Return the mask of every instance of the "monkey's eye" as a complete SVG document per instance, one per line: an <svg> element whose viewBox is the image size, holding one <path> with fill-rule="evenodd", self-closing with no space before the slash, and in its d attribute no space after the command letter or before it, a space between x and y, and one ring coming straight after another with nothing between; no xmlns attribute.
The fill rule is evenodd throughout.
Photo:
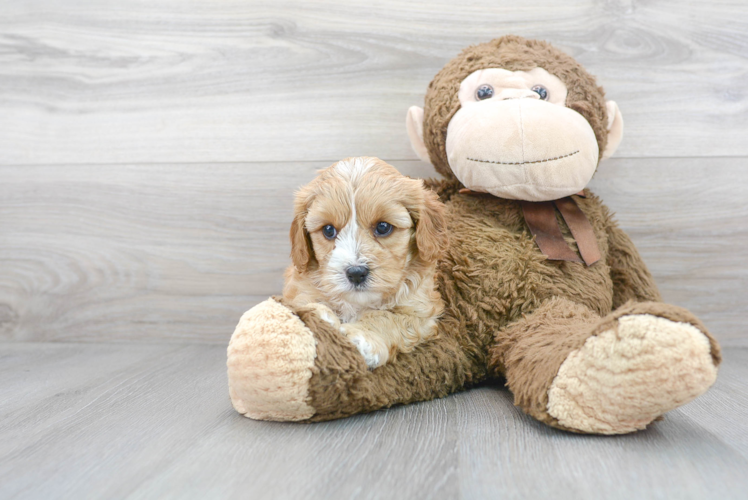
<svg viewBox="0 0 748 500"><path fill-rule="evenodd" d="M539 95L541 100L547 100L548 98L548 90L544 87L541 85L537 85L531 88L531 90L535 92Z"/></svg>
<svg viewBox="0 0 748 500"><path fill-rule="evenodd" d="M494 95L494 90L492 86L487 84L484 84L479 87L476 92L476 98L479 100L484 100L490 98Z"/></svg>
<svg viewBox="0 0 748 500"><path fill-rule="evenodd" d="M335 238L337 234L337 231L335 227L331 225L327 225L322 228L322 232L325 237L329 240L331 240Z"/></svg>
<svg viewBox="0 0 748 500"><path fill-rule="evenodd" d="M390 234L393 230L393 226L389 223L382 221L378 222L374 229L375 236L386 236Z"/></svg>

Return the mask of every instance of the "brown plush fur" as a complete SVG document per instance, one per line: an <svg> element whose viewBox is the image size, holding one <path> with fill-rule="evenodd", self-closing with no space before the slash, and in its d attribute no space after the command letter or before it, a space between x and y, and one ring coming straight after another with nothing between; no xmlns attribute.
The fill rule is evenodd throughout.
<svg viewBox="0 0 748 500"><path fill-rule="evenodd" d="M467 357L460 343L453 336L441 336L418 345L409 354L400 356L373 371L369 371L354 346L322 321L313 321L311 328L315 332L318 348L310 385L311 389L309 401L317 411L310 421L321 421L340 418L401 404L443 397L469 386L476 381L476 367ZM301 318L306 322L310 314Z"/></svg>
<svg viewBox="0 0 748 500"><path fill-rule="evenodd" d="M459 106L457 92L462 79L479 68L499 67L511 70L527 70L540 66L559 77L568 87L567 105L577 110L590 121L602 152L606 139L604 125L607 121L603 93L588 73L570 57L544 43L510 36L469 48L444 67L430 84L426 98L424 138L434 165L446 180L426 182L445 202L449 247L436 272L436 283L446 306L435 337L377 370L367 371L356 349L310 310L296 311L317 337L317 355L310 384L309 405L317 411L311 420L327 420L404 403L430 399L461 390L490 377L504 377L520 408L542 422L565 429L549 412L549 390L563 363L593 336L615 329L621 316L644 314L694 326L708 338L713 365L720 363L719 346L698 319L681 308L662 303L654 281L630 239L617 226L606 206L587 189L584 197L573 197L591 224L602 258L590 267L582 263L548 260L539 250L525 222L519 202L486 195L460 194L461 186L450 171L445 152L446 127ZM557 212L557 220L567 243L574 251L578 250L569 228Z"/></svg>
<svg viewBox="0 0 748 500"><path fill-rule="evenodd" d="M423 344L410 353L372 372L367 371L355 349L324 327L310 327L318 337L318 355L311 383L310 405L318 410L312 420L328 420L398 404L440 397L492 377L504 377L515 396L515 403L530 415L550 425L563 428L546 411L548 389L562 362L591 336L607 329L621 316L627 314L653 314L675 321L692 323L710 338L715 365L720 361L718 345L698 319L683 309L655 302L661 299L652 279L631 241L616 225L606 207L588 190L586 198L574 197L593 225L603 259L589 268L581 263L549 261L538 250L523 220L518 202L482 195L455 194L455 186L446 181L437 185L445 196L450 244L447 257L440 263L437 280L446 307L437 338ZM562 232L572 248L576 248L568 228L559 216ZM636 300L613 312L613 305L629 301Z"/></svg>

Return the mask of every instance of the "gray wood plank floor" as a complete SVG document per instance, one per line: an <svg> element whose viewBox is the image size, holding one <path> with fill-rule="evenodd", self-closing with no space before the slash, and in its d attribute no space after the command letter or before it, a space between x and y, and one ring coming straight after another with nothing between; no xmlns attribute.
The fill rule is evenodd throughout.
<svg viewBox="0 0 748 500"><path fill-rule="evenodd" d="M718 382L705 396L673 412L643 432L620 437L583 436L553 430L525 416L512 405L510 393L494 384L438 400L320 424L290 424L251 421L234 412L227 397L224 347L211 345L96 344L0 343L0 497L5 498L458 498L723 499L744 498L748 487L748 387L748 349L727 349Z"/></svg>

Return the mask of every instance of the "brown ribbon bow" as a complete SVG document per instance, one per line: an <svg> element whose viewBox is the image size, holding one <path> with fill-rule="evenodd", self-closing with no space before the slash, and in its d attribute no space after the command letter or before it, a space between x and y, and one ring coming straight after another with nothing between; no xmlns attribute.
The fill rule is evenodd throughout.
<svg viewBox="0 0 748 500"><path fill-rule="evenodd" d="M536 202L520 201L525 220L531 232L535 237L537 245L541 251L548 259L584 263L589 266L602 259L593 229L588 219L578 206L575 200L569 196L554 201ZM577 244L581 258L572 249L564 239L555 214L554 205L558 209L571 232ZM460 193L473 193L469 190L464 189ZM583 192L577 196L585 196Z"/></svg>

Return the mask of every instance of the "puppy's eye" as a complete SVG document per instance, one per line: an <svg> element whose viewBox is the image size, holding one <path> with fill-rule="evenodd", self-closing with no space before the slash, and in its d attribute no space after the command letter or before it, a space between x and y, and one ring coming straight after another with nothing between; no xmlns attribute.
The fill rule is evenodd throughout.
<svg viewBox="0 0 748 500"><path fill-rule="evenodd" d="M383 222L378 222L374 229L375 236L386 236L390 234L393 230L393 226L389 223L381 221Z"/></svg>
<svg viewBox="0 0 748 500"><path fill-rule="evenodd" d="M531 88L531 90L535 92L539 95L541 100L547 100L548 98L548 90L544 87L541 85L537 85Z"/></svg>
<svg viewBox="0 0 748 500"><path fill-rule="evenodd" d="M484 100L490 98L494 95L494 90L492 86L487 84L484 84L479 87L476 92L476 98L479 100Z"/></svg>
<svg viewBox="0 0 748 500"><path fill-rule="evenodd" d="M331 240L335 238L337 234L337 231L335 227L331 225L327 225L322 228L322 232L325 237L329 240Z"/></svg>

